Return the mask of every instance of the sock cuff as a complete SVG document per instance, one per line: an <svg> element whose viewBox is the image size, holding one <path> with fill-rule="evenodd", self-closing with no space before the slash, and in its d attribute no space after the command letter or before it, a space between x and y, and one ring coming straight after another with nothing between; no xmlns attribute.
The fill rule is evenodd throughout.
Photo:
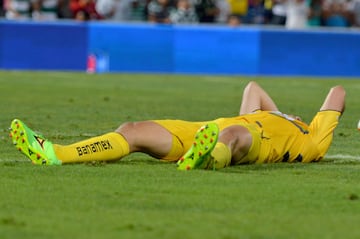
<svg viewBox="0 0 360 239"><path fill-rule="evenodd" d="M104 136L109 138L111 141L115 141L115 145L119 145L123 151L123 155L128 155L130 151L130 148L128 143L124 136L119 133L115 132L111 132L104 135Z"/></svg>
<svg viewBox="0 0 360 239"><path fill-rule="evenodd" d="M215 169L223 168L230 165L232 156L230 148L225 144L221 142L218 142L212 152L211 155L214 159Z"/></svg>

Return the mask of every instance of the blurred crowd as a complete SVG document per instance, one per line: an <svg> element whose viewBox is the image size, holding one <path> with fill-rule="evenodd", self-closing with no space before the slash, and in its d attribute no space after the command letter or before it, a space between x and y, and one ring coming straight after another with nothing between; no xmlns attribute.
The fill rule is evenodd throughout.
<svg viewBox="0 0 360 239"><path fill-rule="evenodd" d="M61 19L74 19L78 21L98 20L103 21L131 22L135 21L176 24L220 24L234 26L255 24L260 25L280 25L294 29L304 28L310 26L345 27L360 27L360 0L0 0L0 17L11 19L46 21Z"/></svg>

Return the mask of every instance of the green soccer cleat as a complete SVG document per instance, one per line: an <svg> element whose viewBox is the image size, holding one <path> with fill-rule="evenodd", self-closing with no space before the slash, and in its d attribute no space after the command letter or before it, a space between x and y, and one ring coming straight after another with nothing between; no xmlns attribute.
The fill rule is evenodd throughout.
<svg viewBox="0 0 360 239"><path fill-rule="evenodd" d="M215 165L211 153L215 146L217 142L219 133L219 129L216 123L209 123L209 124L202 126L196 133L194 142L192 146L184 155L184 156L179 159L177 163L179 170L204 169L214 169Z"/></svg>
<svg viewBox="0 0 360 239"><path fill-rule="evenodd" d="M53 144L42 136L34 132L29 128L21 121L17 119L14 119L11 124L10 129L10 133L9 135L12 139L12 141L16 148L24 154L31 160L33 164L42 165L61 165L62 163L56 156L53 148Z"/></svg>

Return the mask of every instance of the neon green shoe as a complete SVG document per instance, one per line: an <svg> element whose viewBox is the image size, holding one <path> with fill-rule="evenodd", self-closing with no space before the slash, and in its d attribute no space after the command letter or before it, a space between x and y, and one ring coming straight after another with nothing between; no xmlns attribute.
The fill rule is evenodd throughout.
<svg viewBox="0 0 360 239"><path fill-rule="evenodd" d="M210 123L203 126L197 131L192 147L184 154L184 156L179 159L177 163L179 170L204 169L214 169L214 161L211 155L211 153L215 146L217 142L219 133L219 129L216 123Z"/></svg>
<svg viewBox="0 0 360 239"><path fill-rule="evenodd" d="M11 124L10 129L10 133L9 135L12 139L12 141L16 148L24 154L31 160L33 164L42 165L61 165L61 161L57 159L53 148L53 144L42 136L34 132L29 128L21 121L17 119L14 119Z"/></svg>

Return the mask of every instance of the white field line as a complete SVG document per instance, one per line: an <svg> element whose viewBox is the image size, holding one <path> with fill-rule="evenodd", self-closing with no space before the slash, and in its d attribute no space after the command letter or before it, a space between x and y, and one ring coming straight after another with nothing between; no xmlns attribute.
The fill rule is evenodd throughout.
<svg viewBox="0 0 360 239"><path fill-rule="evenodd" d="M333 155L326 155L325 158L332 159L349 159L360 160L360 156L351 155L341 154L335 154Z"/></svg>
<svg viewBox="0 0 360 239"><path fill-rule="evenodd" d="M360 162L360 156L353 155L341 154L336 154L332 155L325 155L325 159L331 159L336 160L333 162Z"/></svg>

